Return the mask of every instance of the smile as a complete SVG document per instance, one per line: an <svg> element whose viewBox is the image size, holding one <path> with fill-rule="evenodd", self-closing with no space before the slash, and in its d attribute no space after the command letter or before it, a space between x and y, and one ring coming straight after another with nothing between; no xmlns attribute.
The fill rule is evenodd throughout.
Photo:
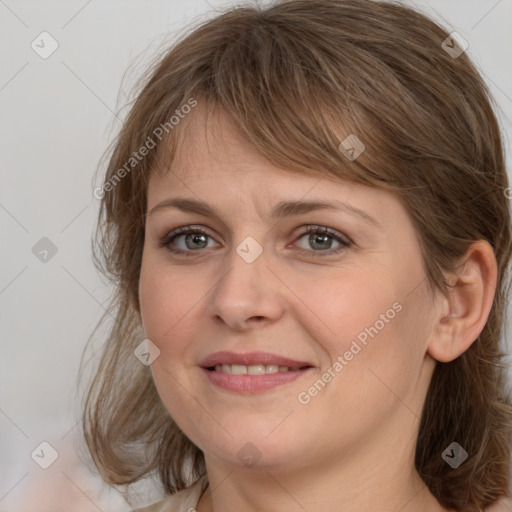
<svg viewBox="0 0 512 512"><path fill-rule="evenodd" d="M314 368L311 363L306 360L295 360L283 355L262 351L246 352L222 351L210 355L200 363L200 369L206 377L215 387L239 393L249 394L265 391L294 381L311 372Z"/></svg>
<svg viewBox="0 0 512 512"><path fill-rule="evenodd" d="M284 384L290 383L311 372L314 368L309 366L298 369L291 369L274 365L249 365L251 366L222 364L214 367L206 368L201 368L204 375L208 378L209 382L223 389L240 393L248 394L260 392L268 390Z"/></svg>
<svg viewBox="0 0 512 512"><path fill-rule="evenodd" d="M243 375L247 374L252 375L256 375L271 374L280 372L295 371L301 370L297 368L291 368L287 366L269 365L258 364L254 365L226 364L220 364L208 369L220 372L238 375Z"/></svg>

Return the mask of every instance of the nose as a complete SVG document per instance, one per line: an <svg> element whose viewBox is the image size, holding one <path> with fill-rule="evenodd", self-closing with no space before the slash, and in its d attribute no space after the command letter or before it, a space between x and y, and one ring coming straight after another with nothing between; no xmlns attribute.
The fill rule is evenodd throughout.
<svg viewBox="0 0 512 512"><path fill-rule="evenodd" d="M224 324L235 331L242 331L257 325L271 324L276 321L282 316L284 309L284 301L279 291L282 287L282 283L276 276L276 272L271 270L268 266L268 260L265 256L265 250L260 254L257 259L249 263L242 258L233 247L230 257L226 259L226 269L210 294L206 313L218 324Z"/></svg>

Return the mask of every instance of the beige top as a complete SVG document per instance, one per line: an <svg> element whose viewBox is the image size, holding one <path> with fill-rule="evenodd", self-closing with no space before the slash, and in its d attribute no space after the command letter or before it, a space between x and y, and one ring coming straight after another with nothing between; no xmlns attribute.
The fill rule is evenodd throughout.
<svg viewBox="0 0 512 512"><path fill-rule="evenodd" d="M201 495L202 485L207 476L203 476L195 483L189 487L179 492L149 506L133 510L132 512L196 512L196 508ZM484 511L487 512L512 512L512 499L503 497Z"/></svg>
<svg viewBox="0 0 512 512"><path fill-rule="evenodd" d="M196 508L201 494L202 484L205 480L205 475L191 486L149 506L133 510L133 512L196 512Z"/></svg>
<svg viewBox="0 0 512 512"><path fill-rule="evenodd" d="M486 509L485 512L507 512L512 511L512 499L508 497L502 497L495 503L491 506Z"/></svg>

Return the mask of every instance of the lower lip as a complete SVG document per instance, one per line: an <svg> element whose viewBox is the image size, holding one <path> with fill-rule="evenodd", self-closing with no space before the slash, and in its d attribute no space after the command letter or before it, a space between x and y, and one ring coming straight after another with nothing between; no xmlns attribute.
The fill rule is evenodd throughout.
<svg viewBox="0 0 512 512"><path fill-rule="evenodd" d="M240 375L231 374L209 370L205 368L201 368L212 383L224 389L244 393L252 393L267 390L283 384L289 383L309 373L314 368L310 367L303 370L281 372L259 375L250 375L246 374Z"/></svg>

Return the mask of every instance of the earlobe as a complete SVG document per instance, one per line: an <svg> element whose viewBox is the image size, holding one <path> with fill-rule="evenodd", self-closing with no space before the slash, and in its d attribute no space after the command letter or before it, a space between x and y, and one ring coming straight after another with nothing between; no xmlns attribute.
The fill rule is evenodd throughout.
<svg viewBox="0 0 512 512"><path fill-rule="evenodd" d="M465 352L479 336L487 321L493 303L497 279L497 262L491 245L486 240L480 240L472 244L462 259L457 274L452 276L451 286L446 295L439 298L442 303L439 309L440 313L434 320L437 324L434 329L434 334L430 340L427 351L431 357L441 362L449 362L455 359Z"/></svg>

